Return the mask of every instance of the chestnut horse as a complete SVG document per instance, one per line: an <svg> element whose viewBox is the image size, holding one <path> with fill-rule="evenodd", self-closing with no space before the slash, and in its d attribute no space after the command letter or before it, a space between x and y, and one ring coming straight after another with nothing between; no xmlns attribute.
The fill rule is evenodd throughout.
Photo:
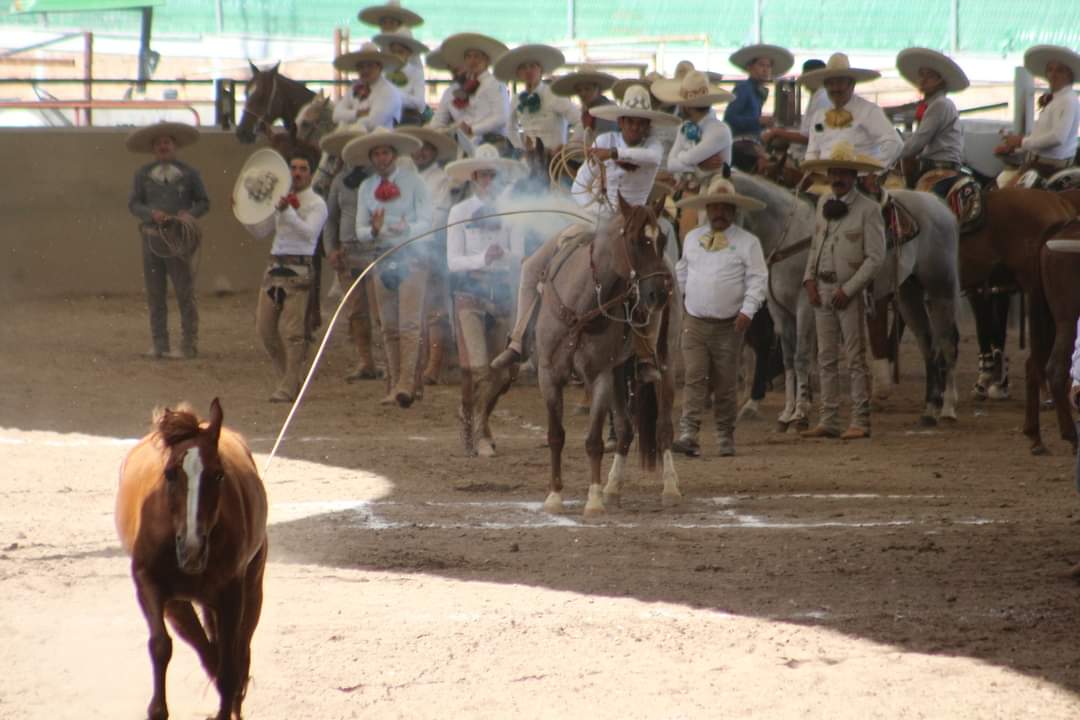
<svg viewBox="0 0 1080 720"><path fill-rule="evenodd" d="M1080 254L1054 251L1044 246L1040 257L1041 275L1046 302L1054 322L1054 340L1046 370L1049 382L1056 398L1059 394L1067 396L1069 391L1071 356L1076 338L1076 325L1080 310ZM1074 221L1052 234L1052 239L1067 239L1080 242L1080 221ZM1069 403L1054 403L1061 423L1072 424L1072 416ZM1074 189L1058 193L1080 213L1080 190Z"/></svg>
<svg viewBox="0 0 1080 720"><path fill-rule="evenodd" d="M279 73L280 61L268 70L262 71L249 61L253 76L247 85L245 103L235 133L242 144L254 143L259 132L271 137L271 129L276 120L281 120L288 131L290 139L297 141L296 119L300 110L311 102L316 94L302 83L291 79Z"/></svg>
<svg viewBox="0 0 1080 720"><path fill-rule="evenodd" d="M240 435L223 426L220 402L214 398L209 422L203 422L188 407L155 413L153 428L127 455L121 467L116 507L116 524L121 544L130 557L137 598L150 629L149 651L153 666L153 695L148 708L149 720L167 719L166 670L172 654L172 642L164 622L166 615L176 633L194 647L207 674L216 682L221 702L216 720L238 720L249 676L251 639L261 612L263 576L267 553L267 497L250 451ZM191 603L198 603L204 612L202 625Z"/></svg>

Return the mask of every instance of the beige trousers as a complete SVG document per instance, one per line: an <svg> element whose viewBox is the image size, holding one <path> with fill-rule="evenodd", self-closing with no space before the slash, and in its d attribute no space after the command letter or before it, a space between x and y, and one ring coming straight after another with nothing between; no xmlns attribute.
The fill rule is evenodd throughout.
<svg viewBox="0 0 1080 720"><path fill-rule="evenodd" d="M375 287L376 281L370 272L352 294L345 309L348 320L349 334L357 350L359 369L374 370L375 364L373 353L373 331L378 331L380 326ZM344 292L354 283L353 267L337 272L339 285Z"/></svg>
<svg viewBox="0 0 1080 720"><path fill-rule="evenodd" d="M467 452L475 452L475 440L480 437L493 439L488 423L490 411L510 380L510 370L492 370L489 365L509 327L508 312L489 301L464 293L454 293L454 319L459 361L462 371L462 405L463 435Z"/></svg>
<svg viewBox="0 0 1080 720"><path fill-rule="evenodd" d="M278 382L276 390L295 398L300 390L308 346L305 330L305 317L310 289L310 274L305 274L287 277L269 275L269 270L264 275L259 294L256 312L256 329L264 348L271 359Z"/></svg>
<svg viewBox="0 0 1080 720"><path fill-rule="evenodd" d="M840 390L839 383L839 355L842 350L849 369L850 377L852 409L851 426L870 431L869 373L866 357L865 309L862 292L855 295L843 310L828 305L837 288L834 284L819 282L819 292L824 305L814 308L816 327L822 404L820 426L834 432L843 431L839 417Z"/></svg>
<svg viewBox="0 0 1080 720"><path fill-rule="evenodd" d="M422 326L424 321L425 297L431 271L423 261L411 260L407 264L406 273L396 289L390 289L383 282L381 275L375 283L376 296L387 358L387 374L390 392L403 392L415 397L419 382Z"/></svg>
<svg viewBox="0 0 1080 720"><path fill-rule="evenodd" d="M731 438L734 434L737 406L737 381L742 343L744 334L735 330L735 319L707 321L684 314L681 344L685 373L683 408L680 424L681 438L697 439L711 381L714 392L713 413L718 436Z"/></svg>

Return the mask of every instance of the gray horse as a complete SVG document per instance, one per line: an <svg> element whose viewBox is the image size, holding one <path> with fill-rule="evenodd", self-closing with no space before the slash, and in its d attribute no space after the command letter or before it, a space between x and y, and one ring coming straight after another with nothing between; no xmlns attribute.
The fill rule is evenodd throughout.
<svg viewBox="0 0 1080 720"><path fill-rule="evenodd" d="M535 352L539 382L548 410L548 439L551 456L551 479L544 510L555 513L563 511L561 457L566 435L562 424L563 391L574 371L585 381L591 396L589 432L585 444L590 463L590 484L584 513L588 518L605 513L605 504L618 504L633 430L628 411L627 370L634 355L635 336L644 333L646 318L660 318L660 338L656 348L661 379L653 384L634 383L641 457L646 468L654 468L663 484L662 501L665 506L678 503L681 498L672 454L673 428L674 369L668 355L679 339L682 303L670 264L665 260L657 218L659 207L630 206L620 198L619 214L601 224L595 233L566 238L565 245L551 260L535 327ZM615 412L616 452L606 485L601 493L601 465L604 448L603 427L610 408Z"/></svg>
<svg viewBox="0 0 1080 720"><path fill-rule="evenodd" d="M920 233L900 247L899 255L890 244L884 264L872 284L876 300L895 294L901 315L916 337L927 370L925 404L922 423L934 424L938 418L955 421L957 396L955 370L958 348L956 305L958 294L958 232L954 215L934 194L902 190L892 193L916 219ZM815 208L808 200L798 199L788 190L760 177L737 173L731 178L739 192L766 203L766 210L749 215L745 226L760 238L766 259L770 259L769 308L780 330L785 362L787 401L779 420L782 427L804 425L809 402L808 372L815 333L812 312L801 283L815 220Z"/></svg>

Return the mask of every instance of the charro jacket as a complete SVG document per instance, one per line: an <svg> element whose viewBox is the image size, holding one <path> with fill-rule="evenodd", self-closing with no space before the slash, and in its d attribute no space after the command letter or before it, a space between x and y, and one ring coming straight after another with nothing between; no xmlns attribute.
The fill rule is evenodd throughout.
<svg viewBox="0 0 1080 720"><path fill-rule="evenodd" d="M822 272L836 272L835 284L839 285L847 296L852 297L859 293L874 277L884 261L886 251L884 225L879 204L854 189L840 199L849 207L847 214L838 220L826 221L823 211L826 202L834 197L831 193L821 196L817 206L815 230L803 280L819 280Z"/></svg>

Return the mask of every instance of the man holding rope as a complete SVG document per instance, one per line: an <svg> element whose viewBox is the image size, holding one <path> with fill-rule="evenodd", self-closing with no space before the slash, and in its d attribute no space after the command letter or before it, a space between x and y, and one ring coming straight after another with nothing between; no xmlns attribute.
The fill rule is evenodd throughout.
<svg viewBox="0 0 1080 720"><path fill-rule="evenodd" d="M129 203L129 211L139 219L142 239L143 268L153 346L145 355L155 359L166 357L191 359L197 357L198 313L194 289L193 257L198 247L201 234L194 220L209 212L209 199L199 171L176 159L176 150L199 141L199 133L195 128L181 123L162 122L135 131L126 140L127 147L131 152L153 154L155 160L137 170ZM171 278L180 313L182 337L180 353L171 352L167 319L167 278Z"/></svg>

